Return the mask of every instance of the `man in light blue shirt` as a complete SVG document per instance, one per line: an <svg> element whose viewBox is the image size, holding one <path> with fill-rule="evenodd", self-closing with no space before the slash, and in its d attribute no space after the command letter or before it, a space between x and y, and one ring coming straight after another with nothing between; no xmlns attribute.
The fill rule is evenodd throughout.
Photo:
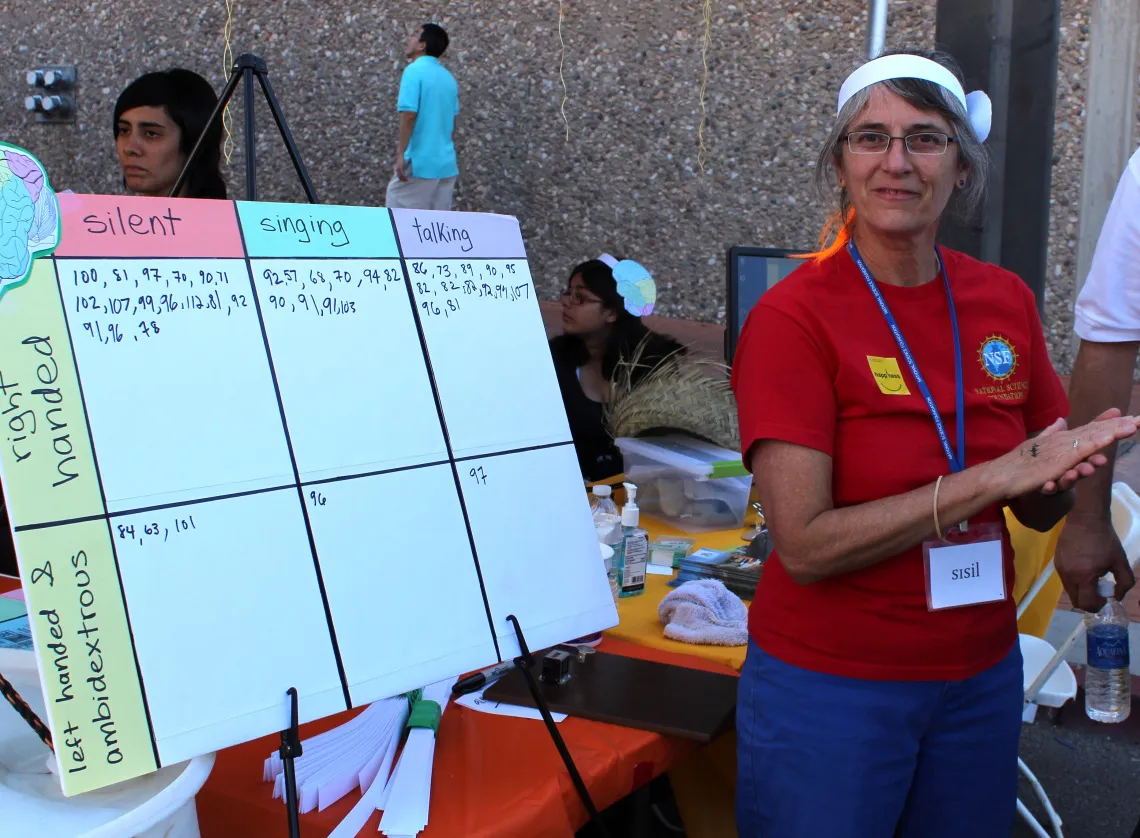
<svg viewBox="0 0 1140 838"><path fill-rule="evenodd" d="M386 206L396 208L450 210L458 169L452 134L459 109L457 84L453 76L438 60L450 42L442 27L429 22L420 27L408 38L405 53L412 62L403 72L398 97L399 137L394 176L387 188Z"/></svg>

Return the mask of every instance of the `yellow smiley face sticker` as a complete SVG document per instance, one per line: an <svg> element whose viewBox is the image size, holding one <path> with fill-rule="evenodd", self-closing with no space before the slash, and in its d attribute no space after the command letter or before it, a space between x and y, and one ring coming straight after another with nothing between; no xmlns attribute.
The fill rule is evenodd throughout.
<svg viewBox="0 0 1140 838"><path fill-rule="evenodd" d="M897 359L888 357L867 356L869 367L876 384L882 393L888 395L911 395L901 371Z"/></svg>

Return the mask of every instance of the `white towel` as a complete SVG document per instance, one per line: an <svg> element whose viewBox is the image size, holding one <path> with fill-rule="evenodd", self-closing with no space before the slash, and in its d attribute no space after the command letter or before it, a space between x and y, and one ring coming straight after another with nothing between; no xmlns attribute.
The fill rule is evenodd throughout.
<svg viewBox="0 0 1140 838"><path fill-rule="evenodd" d="M745 645L748 640L747 621L748 611L741 599L726 588L720 580L702 579L684 583L666 596L658 606L658 619L665 624L664 635L670 639L696 644L735 646Z"/></svg>

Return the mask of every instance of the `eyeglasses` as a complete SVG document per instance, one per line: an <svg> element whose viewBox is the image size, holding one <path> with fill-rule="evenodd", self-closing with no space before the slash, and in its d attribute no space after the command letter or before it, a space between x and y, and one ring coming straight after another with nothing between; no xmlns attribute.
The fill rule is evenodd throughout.
<svg viewBox="0 0 1140 838"><path fill-rule="evenodd" d="M855 131L841 138L846 140L849 150L854 154L883 154L889 151L892 140L903 140L907 151L915 155L941 155L945 153L949 144L957 139L942 132L919 132L900 137L892 136L886 133L873 131Z"/></svg>
<svg viewBox="0 0 1140 838"><path fill-rule="evenodd" d="M593 297L588 297L577 291L567 289L560 292L560 299L563 303L568 301L572 307L577 307L589 303L602 303L600 299Z"/></svg>

